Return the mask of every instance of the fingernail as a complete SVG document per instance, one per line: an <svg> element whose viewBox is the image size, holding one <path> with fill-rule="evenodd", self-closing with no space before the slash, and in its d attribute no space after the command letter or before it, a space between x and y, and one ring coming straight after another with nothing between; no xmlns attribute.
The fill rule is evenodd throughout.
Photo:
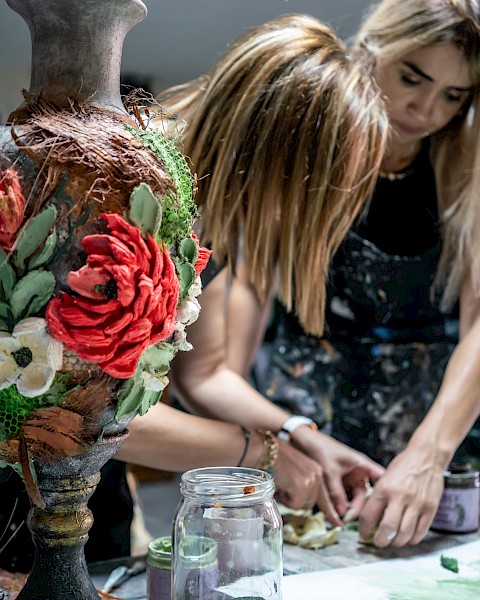
<svg viewBox="0 0 480 600"><path fill-rule="evenodd" d="M354 509L348 509L343 516L343 522L346 523L350 522L350 521L354 520L355 516L355 512Z"/></svg>

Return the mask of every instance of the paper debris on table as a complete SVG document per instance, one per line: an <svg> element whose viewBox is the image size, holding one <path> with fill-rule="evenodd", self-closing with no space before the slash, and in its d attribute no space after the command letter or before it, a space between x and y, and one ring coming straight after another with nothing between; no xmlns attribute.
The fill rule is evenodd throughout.
<svg viewBox="0 0 480 600"><path fill-rule="evenodd" d="M283 533L284 542L291 544L298 545L302 547L317 550L337 542L341 529L340 527L327 528L327 525L324 513L320 511L314 514L310 511L296 511L289 513L282 514L284 524Z"/></svg>
<svg viewBox="0 0 480 600"><path fill-rule="evenodd" d="M278 598L278 590L277 577L275 573L267 573L259 576L247 577L241 578L231 584L215 589L230 598L246 600L268 600L272 598Z"/></svg>

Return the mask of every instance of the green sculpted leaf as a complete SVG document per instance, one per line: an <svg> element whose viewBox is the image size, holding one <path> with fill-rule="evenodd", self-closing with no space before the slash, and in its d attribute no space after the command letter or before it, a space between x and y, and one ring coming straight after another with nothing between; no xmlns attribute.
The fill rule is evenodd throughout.
<svg viewBox="0 0 480 600"><path fill-rule="evenodd" d="M186 261L192 265L195 265L198 257L198 247L194 239L190 237L183 239L180 245L180 254Z"/></svg>
<svg viewBox="0 0 480 600"><path fill-rule="evenodd" d="M124 386L119 394L116 409L115 420L117 421L122 417L136 411L141 406L144 390L141 380L141 376L138 369L132 378L126 381Z"/></svg>
<svg viewBox="0 0 480 600"><path fill-rule="evenodd" d="M53 294L55 287L55 279L52 273L41 270L37 270L29 273L16 284L11 295L10 303L14 317L19 320L36 313L46 304Z"/></svg>
<svg viewBox="0 0 480 600"><path fill-rule="evenodd" d="M139 382L135 383L136 375L129 379L126 386L121 390L117 404L115 418L118 422L120 418L133 412L144 415L152 405L156 404L160 398L162 392L150 391L145 389L141 382L141 377Z"/></svg>
<svg viewBox="0 0 480 600"><path fill-rule="evenodd" d="M183 300L191 286L194 282L196 277L195 269L191 264L186 262L176 261L177 272L178 274L181 287L180 300Z"/></svg>
<svg viewBox="0 0 480 600"><path fill-rule="evenodd" d="M43 244L49 235L50 231L56 220L57 216L57 211L54 205L52 205L31 219L26 228L22 230L16 249L15 266L20 269L24 268L26 259L33 255L38 248Z"/></svg>
<svg viewBox="0 0 480 600"><path fill-rule="evenodd" d="M153 377L162 377L168 372L171 361L176 352L175 348L172 345L165 343L149 346L142 356L134 376L127 380L119 394L116 409L115 420L119 422L120 418L133 412L143 415L147 412L149 408L158 402L163 391L147 390L144 385L142 375L144 371Z"/></svg>
<svg viewBox="0 0 480 600"><path fill-rule="evenodd" d="M12 312L10 306L4 302L0 302L0 331L6 331L11 332L13 325L14 321Z"/></svg>
<svg viewBox="0 0 480 600"><path fill-rule="evenodd" d="M141 416L145 415L148 411L150 407L156 404L160 398L162 392L151 391L149 390L144 390L144 392L141 404L139 408L139 415Z"/></svg>
<svg viewBox="0 0 480 600"><path fill-rule="evenodd" d="M11 292L16 282L16 275L13 269L9 263L7 255L0 248L0 298L7 301L10 297Z"/></svg>
<svg viewBox="0 0 480 600"><path fill-rule="evenodd" d="M161 343L159 344L149 346L142 356L140 362L143 370L153 376L159 376L166 375L170 368L170 363L174 356L175 356L176 350L171 344L165 343Z"/></svg>
<svg viewBox="0 0 480 600"><path fill-rule="evenodd" d="M143 233L147 233L154 237L156 237L160 228L162 219L162 208L160 203L154 195L150 187L146 183L142 183L134 189L130 197L130 219L141 229Z"/></svg>
<svg viewBox="0 0 480 600"><path fill-rule="evenodd" d="M37 253L30 259L28 267L30 271L46 263L52 255L55 249L57 241L57 237L55 227L51 234L47 238L43 247L40 252Z"/></svg>

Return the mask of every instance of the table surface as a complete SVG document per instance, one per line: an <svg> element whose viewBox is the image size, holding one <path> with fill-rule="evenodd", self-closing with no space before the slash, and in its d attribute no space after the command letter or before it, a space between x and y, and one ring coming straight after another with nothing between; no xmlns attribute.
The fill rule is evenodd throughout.
<svg viewBox="0 0 480 600"><path fill-rule="evenodd" d="M286 575L337 568L350 567L382 560L423 556L432 552L445 549L465 543L480 540L480 532L469 534L442 534L430 531L426 537L419 545L397 549L393 548L381 549L358 542L358 533L351 531L345 531L340 534L339 543L314 551L287 544L284 545L284 571Z"/></svg>
<svg viewBox="0 0 480 600"><path fill-rule="evenodd" d="M285 543L283 557L285 575L355 566L378 561L398 558L417 557L465 543L480 540L480 532L469 534L442 534L431 531L419 545L400 549L380 549L362 544L358 542L358 534L353 531L345 531L340 534L339 542L319 550L305 549ZM146 575L143 573L132 578L110 593L123 600L146 600ZM92 566L91 571L93 580L98 590L101 588L111 570L120 564L126 564L126 561L107 561ZM129 564L136 559L127 559Z"/></svg>

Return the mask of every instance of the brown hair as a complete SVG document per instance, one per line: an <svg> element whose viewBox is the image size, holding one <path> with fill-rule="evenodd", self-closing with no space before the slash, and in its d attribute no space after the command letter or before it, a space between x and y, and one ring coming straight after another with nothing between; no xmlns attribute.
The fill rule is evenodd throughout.
<svg viewBox="0 0 480 600"><path fill-rule="evenodd" d="M315 334L323 333L326 281L330 260L369 194L375 181L386 141L388 122L376 85L365 72L367 65L361 60L352 61L334 32L316 19L302 15L289 15L255 28L232 44L210 74L180 88L162 104L169 110L179 112L188 124L183 134L183 150L190 158L198 178L198 201L202 209L202 237L211 242L216 261L227 261L234 272L240 241L251 283L261 301L265 300L273 284L275 269L279 265L279 296L289 310L293 307L306 330Z"/></svg>

